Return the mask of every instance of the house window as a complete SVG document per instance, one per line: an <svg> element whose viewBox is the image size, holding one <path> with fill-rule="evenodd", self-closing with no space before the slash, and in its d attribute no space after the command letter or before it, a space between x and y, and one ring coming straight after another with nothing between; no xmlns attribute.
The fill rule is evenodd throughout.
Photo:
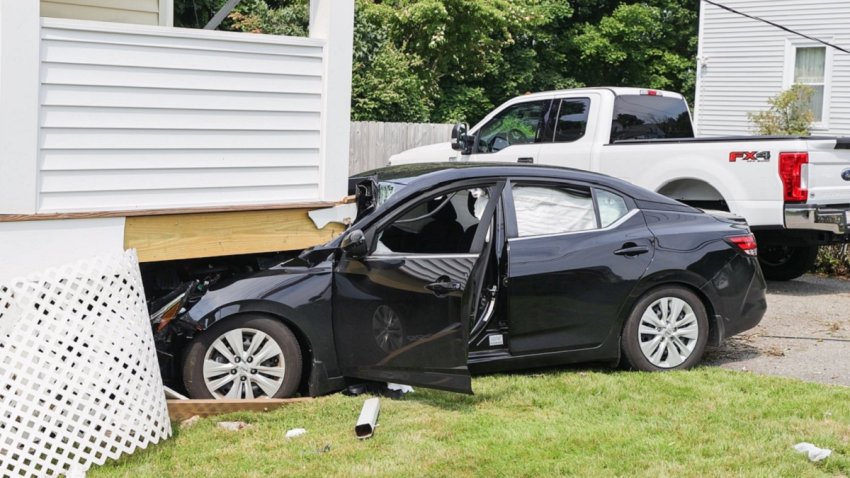
<svg viewBox="0 0 850 478"><path fill-rule="evenodd" d="M793 84L803 84L811 87L814 91L811 100L811 108L816 122L822 122L823 118L826 70L826 47L797 47L795 53L794 75L793 80Z"/></svg>

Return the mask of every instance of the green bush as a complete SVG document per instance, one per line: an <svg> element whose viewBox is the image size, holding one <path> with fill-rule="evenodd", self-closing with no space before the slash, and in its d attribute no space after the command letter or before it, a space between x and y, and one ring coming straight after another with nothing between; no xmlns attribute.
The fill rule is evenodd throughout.
<svg viewBox="0 0 850 478"><path fill-rule="evenodd" d="M838 276L850 276L850 260L846 252L846 246L842 245L833 245L820 247L817 258L814 271L820 273Z"/></svg>
<svg viewBox="0 0 850 478"><path fill-rule="evenodd" d="M769 110L753 113L748 113L748 117L760 135L781 135L808 136L815 116L811 110L810 102L815 90L805 85L795 84L790 89L786 90L768 100L770 106Z"/></svg>

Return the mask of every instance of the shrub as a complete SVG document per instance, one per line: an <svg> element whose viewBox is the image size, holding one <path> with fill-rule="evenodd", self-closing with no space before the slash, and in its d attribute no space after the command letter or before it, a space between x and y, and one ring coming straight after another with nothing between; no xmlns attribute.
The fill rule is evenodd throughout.
<svg viewBox="0 0 850 478"><path fill-rule="evenodd" d="M748 113L748 117L760 135L781 135L808 136L814 119L814 115L810 107L810 102L814 92L812 88L805 85L795 84L789 89L769 99L770 108L768 110L754 113Z"/></svg>

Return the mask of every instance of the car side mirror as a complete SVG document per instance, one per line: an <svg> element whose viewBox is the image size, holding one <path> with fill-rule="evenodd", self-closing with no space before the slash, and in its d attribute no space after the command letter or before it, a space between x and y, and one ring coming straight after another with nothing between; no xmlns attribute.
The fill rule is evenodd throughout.
<svg viewBox="0 0 850 478"><path fill-rule="evenodd" d="M468 126L464 123L457 123L452 130L451 136L452 142L451 140L452 149L460 151L464 154L470 154L474 137L467 134Z"/></svg>
<svg viewBox="0 0 850 478"><path fill-rule="evenodd" d="M362 230L356 229L347 234L345 238L342 240L341 247L345 254L353 258L365 257L368 253L367 243L365 235Z"/></svg>

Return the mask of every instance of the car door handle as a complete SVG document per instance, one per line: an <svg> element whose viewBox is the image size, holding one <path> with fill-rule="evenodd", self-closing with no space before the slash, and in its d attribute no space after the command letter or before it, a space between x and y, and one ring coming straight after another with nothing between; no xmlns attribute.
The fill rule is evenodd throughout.
<svg viewBox="0 0 850 478"><path fill-rule="evenodd" d="M431 291L438 296L445 295L451 292L461 291L463 289L463 285L459 282L443 281L438 281L426 285L425 288Z"/></svg>
<svg viewBox="0 0 850 478"><path fill-rule="evenodd" d="M517 160L518 163L527 164L533 164L534 162L534 158L532 157L519 157Z"/></svg>
<svg viewBox="0 0 850 478"><path fill-rule="evenodd" d="M631 257L636 256L642 254L648 253L651 249L647 246L640 246L636 244L632 243L623 244L622 248L614 251L614 254L624 256Z"/></svg>

